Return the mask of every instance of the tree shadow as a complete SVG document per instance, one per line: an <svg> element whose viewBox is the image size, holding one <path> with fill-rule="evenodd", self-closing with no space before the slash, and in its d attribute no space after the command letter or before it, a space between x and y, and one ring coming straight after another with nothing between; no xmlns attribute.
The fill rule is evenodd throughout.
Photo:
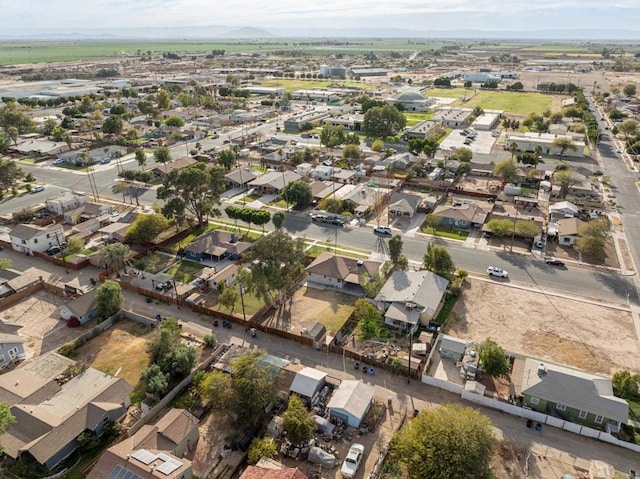
<svg viewBox="0 0 640 479"><path fill-rule="evenodd" d="M625 277L612 272L598 271L594 271L590 274L600 283L614 292L620 299L624 299L628 298L628 302L635 305L640 305L640 299L638 296L638 292L635 286L629 277Z"/></svg>

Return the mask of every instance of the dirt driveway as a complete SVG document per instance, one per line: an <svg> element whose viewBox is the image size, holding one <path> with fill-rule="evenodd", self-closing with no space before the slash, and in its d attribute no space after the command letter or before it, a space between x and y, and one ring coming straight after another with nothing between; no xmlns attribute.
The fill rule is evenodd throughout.
<svg viewBox="0 0 640 479"><path fill-rule="evenodd" d="M0 312L1 315L7 322L23 326L17 333L29 341L25 346L25 352L28 356L32 354L38 356L50 351L56 349L80 335L88 329L95 325L95 321L91 321L87 324L78 328L69 328L60 317L58 309L65 303L65 299L44 290L40 290L16 304Z"/></svg>
<svg viewBox="0 0 640 479"><path fill-rule="evenodd" d="M620 369L630 369L640 373L640 344L635 330L631 313L611 308L504 286L476 279L469 279L447 325L449 334L478 342L490 337L507 350L516 353L526 354L543 359L569 365L591 372L609 375Z"/></svg>

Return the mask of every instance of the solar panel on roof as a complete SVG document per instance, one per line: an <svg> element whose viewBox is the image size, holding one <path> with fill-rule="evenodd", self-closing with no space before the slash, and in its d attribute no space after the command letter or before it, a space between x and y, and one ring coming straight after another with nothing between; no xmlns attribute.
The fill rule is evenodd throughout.
<svg viewBox="0 0 640 479"><path fill-rule="evenodd" d="M147 465L151 463L156 459L156 455L151 453L145 449L141 449L134 452L131 457L132 457L143 463L143 464Z"/></svg>
<svg viewBox="0 0 640 479"><path fill-rule="evenodd" d="M174 459L169 459L169 460L165 462L156 469L156 470L161 472L166 475L169 475L182 466L181 462Z"/></svg>
<svg viewBox="0 0 640 479"><path fill-rule="evenodd" d="M108 479L143 479L142 477L135 473L127 469L120 465L116 465L108 477Z"/></svg>
<svg viewBox="0 0 640 479"><path fill-rule="evenodd" d="M162 460L166 462L167 461L169 461L173 459L172 457L164 453L161 452L157 454L157 458Z"/></svg>

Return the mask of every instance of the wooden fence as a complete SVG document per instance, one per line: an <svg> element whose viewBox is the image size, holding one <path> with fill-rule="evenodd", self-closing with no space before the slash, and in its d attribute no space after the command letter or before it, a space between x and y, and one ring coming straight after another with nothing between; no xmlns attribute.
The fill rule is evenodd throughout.
<svg viewBox="0 0 640 479"><path fill-rule="evenodd" d="M0 299L0 310L11 306L19 302L24 298L44 288L45 286L45 282L41 280L11 295L4 298Z"/></svg>

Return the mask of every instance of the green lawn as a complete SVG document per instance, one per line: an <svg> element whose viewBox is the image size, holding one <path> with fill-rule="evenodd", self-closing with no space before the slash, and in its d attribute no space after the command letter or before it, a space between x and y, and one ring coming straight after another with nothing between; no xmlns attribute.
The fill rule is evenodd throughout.
<svg viewBox="0 0 640 479"><path fill-rule="evenodd" d="M359 88L364 89L375 89L375 86L369 85L364 83L345 81L323 80L315 80L311 79L307 80L297 79L272 79L261 82L261 85L267 87L280 87L285 89L285 91L290 92L297 90L307 90L317 88L329 88L334 84L338 83L342 86Z"/></svg>
<svg viewBox="0 0 640 479"><path fill-rule="evenodd" d="M81 171L86 172L88 171L88 167L76 165L72 163L61 163L63 164L57 165L58 167L76 171Z"/></svg>
<svg viewBox="0 0 640 479"><path fill-rule="evenodd" d="M252 295L254 294L245 293L242 298L239 297L231 313L230 313L229 309L222 307L219 303L212 307L211 309L236 316L237 317L242 318L242 300L244 300L245 312L247 318L249 319L265 304L262 298Z"/></svg>
<svg viewBox="0 0 640 479"><path fill-rule="evenodd" d="M269 205L270 205L286 209L292 206L293 205L289 205L285 200L280 198L281 199L277 199L269 203Z"/></svg>
<svg viewBox="0 0 640 479"><path fill-rule="evenodd" d="M184 260L179 263L169 268L166 273L174 277L175 280L181 282L185 283L189 283L197 277L199 273L206 265L188 260Z"/></svg>
<svg viewBox="0 0 640 479"><path fill-rule="evenodd" d="M426 223L422 226L421 231L424 233L447 238L464 241L469 235L468 231L442 227L438 227L436 230L426 225Z"/></svg>
<svg viewBox="0 0 640 479"><path fill-rule="evenodd" d="M138 268L153 274L157 274L165 269L175 261L175 257L165 254L157 253L153 253L144 257L137 261L134 266ZM178 248L176 243L176 245L175 252Z"/></svg>
<svg viewBox="0 0 640 479"><path fill-rule="evenodd" d="M502 110L506 113L521 115L527 115L530 113L535 112L539 114L548 109L553 110L559 108L560 104L560 96L531 92L515 92L466 89L466 94L469 99L463 106L471 108L478 106L486 110ZM461 99L465 94L465 88L459 88L443 89L435 88L426 92L426 95L432 97L455 98ZM454 104L461 106L462 102L460 101Z"/></svg>
<svg viewBox="0 0 640 479"><path fill-rule="evenodd" d="M414 126L414 125L429 119L435 115L432 113L404 113L405 119L406 117L408 127Z"/></svg>
<svg viewBox="0 0 640 479"><path fill-rule="evenodd" d="M330 246L323 246L315 245L304 251L310 257L315 258L324 252L334 252L334 248ZM359 259L368 259L369 255L367 254L363 254L352 251L346 251L338 250L337 253L338 255L343 256Z"/></svg>
<svg viewBox="0 0 640 479"><path fill-rule="evenodd" d="M460 295L454 294L448 294L445 299L445 301L440 311L434 320L443 326L446 322L451 311L452 311L459 296Z"/></svg>

